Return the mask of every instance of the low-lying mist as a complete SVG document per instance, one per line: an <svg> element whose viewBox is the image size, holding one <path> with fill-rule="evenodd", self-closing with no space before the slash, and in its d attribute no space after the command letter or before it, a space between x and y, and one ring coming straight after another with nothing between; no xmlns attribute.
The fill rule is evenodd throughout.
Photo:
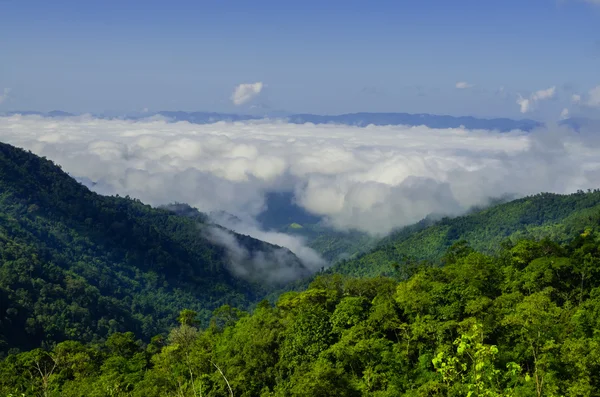
<svg viewBox="0 0 600 397"><path fill-rule="evenodd" d="M225 229L216 225L212 225L203 229L202 233L208 240L225 249L227 260L226 264L231 272L235 276L260 283L281 285L299 278L308 276L318 269L309 269L303 260L298 260L291 251L285 248L275 246L267 247L248 247L240 241L240 237Z"/></svg>

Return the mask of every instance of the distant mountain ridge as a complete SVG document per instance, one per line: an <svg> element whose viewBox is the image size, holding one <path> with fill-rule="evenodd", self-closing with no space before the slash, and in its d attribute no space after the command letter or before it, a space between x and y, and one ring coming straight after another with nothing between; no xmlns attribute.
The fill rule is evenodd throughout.
<svg viewBox="0 0 600 397"><path fill-rule="evenodd" d="M458 117L446 115L395 113L352 113L333 116L326 115L324 116L308 114L300 114L287 117L288 122L299 124L307 123L322 124L340 124L364 127L368 125L375 125L379 126L390 125L426 126L430 128L455 128L478 129L497 130L503 132L514 130L530 131L543 125L541 122L528 119L516 120L505 118L497 118L489 119L477 118L469 116L462 116Z"/></svg>
<svg viewBox="0 0 600 397"><path fill-rule="evenodd" d="M500 250L502 243L506 241L516 242L521 239L538 239L549 238L555 241L564 242L591 225L600 225L600 189L585 193L581 191L567 195L543 193L499 204L458 217L437 219L429 218L410 226L400 229L381 240L374 249L353 258L336 263L329 271L350 275L372 277L382 275L389 275L408 264L423 261L439 262L452 245L463 240L477 251L493 254Z"/></svg>
<svg viewBox="0 0 600 397"><path fill-rule="evenodd" d="M516 120L507 118L493 118L489 119L466 116L437 115L424 113L420 114L398 113L372 113L364 112L335 115L293 114L287 116L266 114L262 115L251 115L208 112L162 111L152 112L124 114L115 118L119 118L134 120L139 120L155 116L162 116L174 121L185 121L196 124L209 124L223 121L230 122L271 119L297 124L311 123L316 124L337 124L364 127L368 125L375 125L380 126L389 125L426 126L430 128L458 128L496 130L502 132L506 132L514 130L520 130L528 132L545 124L538 121L527 119ZM68 117L75 116L75 114L59 111L54 111L46 113L33 111L14 111L2 113L7 116L16 114L45 116L46 117ZM115 117L100 114L93 116L101 118L113 118Z"/></svg>

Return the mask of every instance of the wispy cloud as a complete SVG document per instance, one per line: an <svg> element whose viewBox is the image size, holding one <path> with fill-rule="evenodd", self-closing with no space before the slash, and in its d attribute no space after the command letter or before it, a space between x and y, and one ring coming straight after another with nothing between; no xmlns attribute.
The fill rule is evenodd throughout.
<svg viewBox="0 0 600 397"><path fill-rule="evenodd" d="M600 85L590 90L588 94L588 100L587 102L588 106L595 107L600 107Z"/></svg>
<svg viewBox="0 0 600 397"><path fill-rule="evenodd" d="M264 230L252 219L246 216L242 218L229 216L228 214L222 212L210 213L212 221L231 230L243 235L248 235L276 246L285 247L295 254L300 260L305 267L302 269L295 269L296 271L307 270L314 272L327 265L325 261L312 249L306 246L304 239L298 236L294 236L275 231L268 231ZM277 280L282 277L276 276ZM285 275L289 274L286 270Z"/></svg>
<svg viewBox="0 0 600 397"><path fill-rule="evenodd" d="M0 94L0 104L1 104L6 101L9 97L11 90L10 88L5 88L2 90L2 94Z"/></svg>
<svg viewBox="0 0 600 397"><path fill-rule="evenodd" d="M258 82L254 83L249 83L239 84L235 89L231 97L232 102L237 106L244 104L248 102L260 94L264 86L262 82Z"/></svg>
<svg viewBox="0 0 600 397"><path fill-rule="evenodd" d="M275 246L267 248L249 250L239 240L237 236L227 230L217 226L210 226L202 230L204 236L215 244L222 246L225 250L228 259L226 264L235 276L258 282L273 284L285 283L295 279L308 276L312 273L308 268L304 267L290 251L280 247Z"/></svg>
<svg viewBox="0 0 600 397"><path fill-rule="evenodd" d="M554 97L556 91L556 87L554 86L547 89L539 90L533 93L527 98L522 97L519 93L517 100L517 103L520 107L520 113L526 113L532 111L537 103L544 100L550 99Z"/></svg>
<svg viewBox="0 0 600 397"><path fill-rule="evenodd" d="M474 87L474 85L465 81L460 81L455 84L455 87L458 89L466 89Z"/></svg>

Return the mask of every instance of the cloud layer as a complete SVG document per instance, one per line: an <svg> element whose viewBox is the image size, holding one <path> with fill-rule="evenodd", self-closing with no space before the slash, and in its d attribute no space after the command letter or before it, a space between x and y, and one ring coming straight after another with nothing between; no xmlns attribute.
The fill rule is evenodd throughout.
<svg viewBox="0 0 600 397"><path fill-rule="evenodd" d="M93 189L101 193L129 195L155 205L184 201L206 212L222 210L247 218L255 216L265 208L264 194L269 191L292 191L298 205L322 217L333 227L385 234L394 228L415 222L432 213L456 215L474 205L485 204L490 198L508 194L524 195L547 191L563 193L600 186L597 131L575 133L558 126L526 134L519 131L508 133L459 129L433 129L425 127L381 126L356 127L337 125L289 124L281 122L265 121L197 125L184 122L171 123L159 118L138 121L106 120L84 117L50 119L34 116L0 117L0 139L56 161L74 176L95 182ZM291 242L265 240L290 247Z"/></svg>

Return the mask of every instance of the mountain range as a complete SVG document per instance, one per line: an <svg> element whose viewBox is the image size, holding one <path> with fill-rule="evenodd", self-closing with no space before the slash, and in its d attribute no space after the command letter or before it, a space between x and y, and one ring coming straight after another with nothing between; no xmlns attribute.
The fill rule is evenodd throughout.
<svg viewBox="0 0 600 397"><path fill-rule="evenodd" d="M99 118L119 118L131 120L139 120L156 116L164 117L172 121L185 121L197 124L206 124L224 121L229 122L259 120L279 120L291 123L300 124L310 123L317 124L337 124L363 127L369 125L399 125L418 126L422 125L432 128L461 128L494 130L505 132L515 130L530 131L544 125L541 122L529 119L516 120L507 118L495 118L487 119L468 116L461 116L437 115L424 113L420 114L398 113L368 113L364 112L334 115L298 114L270 114L252 115L206 112L166 111L126 113L116 115L98 114L93 115ZM43 112L29 111L13 111L1 113L6 116L17 114L28 115L35 115L47 117L69 117L76 116L76 114L60 111Z"/></svg>

